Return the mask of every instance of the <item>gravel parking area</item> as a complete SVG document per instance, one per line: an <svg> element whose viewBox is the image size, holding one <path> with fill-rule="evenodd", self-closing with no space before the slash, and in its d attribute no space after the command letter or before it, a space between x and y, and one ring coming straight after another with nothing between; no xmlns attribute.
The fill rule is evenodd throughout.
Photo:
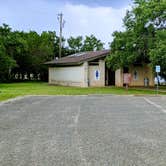
<svg viewBox="0 0 166 166"><path fill-rule="evenodd" d="M88 96L32 96L9 102L0 105L0 166L166 166L166 97L162 96L158 97L146 97L103 95L92 95Z"/></svg>

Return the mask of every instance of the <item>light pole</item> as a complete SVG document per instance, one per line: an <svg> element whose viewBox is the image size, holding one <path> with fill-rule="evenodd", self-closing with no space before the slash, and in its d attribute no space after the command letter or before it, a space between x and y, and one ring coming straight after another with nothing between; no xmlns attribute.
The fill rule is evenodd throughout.
<svg viewBox="0 0 166 166"><path fill-rule="evenodd" d="M60 25L59 38L59 58L61 58L62 50L62 29L64 28L65 20L63 20L63 14L61 13L59 13L57 18L58 18L59 23Z"/></svg>

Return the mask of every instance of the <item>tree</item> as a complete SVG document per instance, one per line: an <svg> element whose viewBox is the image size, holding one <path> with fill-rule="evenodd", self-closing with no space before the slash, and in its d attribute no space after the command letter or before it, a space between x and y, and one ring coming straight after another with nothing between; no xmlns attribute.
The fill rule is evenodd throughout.
<svg viewBox="0 0 166 166"><path fill-rule="evenodd" d="M41 37L40 35L39 51L38 58L36 60L36 66L37 68L35 69L36 75L40 73L40 76L42 80L47 80L48 76L48 67L44 65L43 65L46 61L50 61L50 60L54 59L55 55L54 56L55 52L54 53L55 49L56 48L54 48L57 44L55 39L57 39L56 34L57 33L49 31L47 32L42 32Z"/></svg>
<svg viewBox="0 0 166 166"><path fill-rule="evenodd" d="M16 64L15 60L10 57L7 55L6 54L4 49L1 43L0 45L0 82L3 81L7 81L10 77L10 72L12 68L16 66Z"/></svg>
<svg viewBox="0 0 166 166"><path fill-rule="evenodd" d="M155 65L160 65L161 67L161 76L165 78L166 78L166 30L162 29L163 30L159 30L156 34L156 39L155 46L154 48L150 50L150 59L153 67L157 66Z"/></svg>
<svg viewBox="0 0 166 166"><path fill-rule="evenodd" d="M8 25L4 24L1 26L0 27L0 81L7 81L10 77L10 75L11 69L15 67L16 66L16 62L13 58L12 55L8 54L9 53L8 46L12 41L11 38L11 29Z"/></svg>
<svg viewBox="0 0 166 166"><path fill-rule="evenodd" d="M25 34L25 39L27 43L28 47L28 49L26 53L25 54L24 53L25 57L24 59L21 59L21 64L19 64L21 71L26 72L30 80L30 73L31 75L32 73L37 80L38 75L39 75L45 80L47 76L47 67L43 65L44 63L45 62L53 59L54 57L54 52L55 36L55 32L42 32L41 36L34 31L30 31L30 32Z"/></svg>
<svg viewBox="0 0 166 166"><path fill-rule="evenodd" d="M52 60L56 55L58 44L58 37L57 37L55 32L44 32L40 35L34 31L27 32L13 31L11 29L8 25L4 24L2 25L4 26L0 26L0 71L1 75L0 80L9 80L15 79L15 76L18 75L18 78L23 80L26 74L27 75L29 80L32 73L37 80L37 78L39 74L42 80L46 80L47 79L48 71L47 66L43 65L46 61Z"/></svg>
<svg viewBox="0 0 166 166"><path fill-rule="evenodd" d="M102 50L105 47L103 47L104 45L105 44L100 41L102 40L99 40L93 35L89 36L86 36L84 40L83 41L83 37L81 36L75 37L77 38L71 37L66 41L68 41L69 49L70 54L79 52L90 51Z"/></svg>
<svg viewBox="0 0 166 166"><path fill-rule="evenodd" d="M123 21L126 30L123 32L114 32L113 37L115 38L111 44L111 55L107 59L107 65L111 66L115 69L120 67L124 67L137 62L149 62L154 65L159 57L153 56L158 52L162 53L159 56L164 53L161 49L164 50L166 49L166 45L164 45L164 37L166 26L166 12L165 14L166 3L162 0L134 0L134 6L131 11L127 11L126 15ZM163 69L166 64L164 60L161 64ZM158 32L162 30L162 33ZM159 41L161 42L159 47ZM159 38L160 35L160 39Z"/></svg>
<svg viewBox="0 0 166 166"><path fill-rule="evenodd" d="M137 60L137 55L135 49L136 45L132 44L134 43L134 33L130 32L132 31L121 32L117 32L117 31L113 33L114 40L111 45L111 56L108 56L107 61L108 68L109 67L113 67L114 71L115 70L122 67L128 67L132 62Z"/></svg>
<svg viewBox="0 0 166 166"><path fill-rule="evenodd" d="M48 76L48 68L44 63L53 59L59 55L59 37L55 34L57 32L45 31L40 34L34 31L27 32L19 31L13 31L8 25L4 24L0 27L0 81L12 81L16 79L24 80L26 75L30 81L31 77L30 76L32 73L34 77L33 79L38 79L39 74L41 79L42 80L47 80ZM79 36L75 38L71 36L68 40L69 48L65 46L65 38L62 39L63 43L62 48L62 56L66 56L78 52L83 51L98 50L103 48L103 43L94 36L92 34L89 38L88 35L85 40L83 46L83 37ZM89 42L89 47L88 45Z"/></svg>
<svg viewBox="0 0 166 166"><path fill-rule="evenodd" d="M104 43L103 43L99 40L93 35L89 36L86 36L84 41L83 44L81 51L91 51L102 50L104 45Z"/></svg>
<svg viewBox="0 0 166 166"><path fill-rule="evenodd" d="M79 36L75 38L71 36L67 41L68 42L69 48L73 53L80 52L82 48L83 45L82 40L83 42L83 37L81 36Z"/></svg>

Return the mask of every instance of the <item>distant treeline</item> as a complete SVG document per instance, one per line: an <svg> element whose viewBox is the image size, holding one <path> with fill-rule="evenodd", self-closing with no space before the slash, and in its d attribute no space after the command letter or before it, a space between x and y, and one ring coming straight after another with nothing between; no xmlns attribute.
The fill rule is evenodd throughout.
<svg viewBox="0 0 166 166"><path fill-rule="evenodd" d="M0 82L7 82L29 80L38 80L47 81L48 77L48 71L47 66L44 65L44 62L51 60L58 56L59 50L59 38L56 34L56 32L49 31L47 32L45 31L40 34L34 31L27 32L19 31L13 31L8 25L4 24L0 27ZM84 40L82 36L75 37L71 37L67 40L63 38L62 56L66 56L73 53L84 51L101 50L104 44L93 35L89 36L86 36ZM66 48L64 43L67 41Z"/></svg>

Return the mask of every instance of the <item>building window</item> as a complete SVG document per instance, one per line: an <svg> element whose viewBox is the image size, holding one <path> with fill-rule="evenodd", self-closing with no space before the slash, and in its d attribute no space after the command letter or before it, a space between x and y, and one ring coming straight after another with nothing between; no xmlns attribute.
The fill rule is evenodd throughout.
<svg viewBox="0 0 166 166"><path fill-rule="evenodd" d="M134 80L138 80L138 73L135 69L133 76Z"/></svg>

